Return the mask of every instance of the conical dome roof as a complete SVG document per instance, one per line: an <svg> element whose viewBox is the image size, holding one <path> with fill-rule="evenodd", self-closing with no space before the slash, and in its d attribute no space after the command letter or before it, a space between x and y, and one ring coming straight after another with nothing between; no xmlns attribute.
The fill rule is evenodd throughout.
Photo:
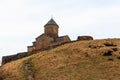
<svg viewBox="0 0 120 80"><path fill-rule="evenodd" d="M48 25L57 25L58 26L56 22L55 22L53 18L51 18L47 23L45 26Z"/></svg>

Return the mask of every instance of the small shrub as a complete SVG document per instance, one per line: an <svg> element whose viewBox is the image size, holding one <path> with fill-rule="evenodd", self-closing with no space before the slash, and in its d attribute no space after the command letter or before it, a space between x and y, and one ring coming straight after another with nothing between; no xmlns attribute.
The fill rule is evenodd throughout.
<svg viewBox="0 0 120 80"><path fill-rule="evenodd" d="M120 59L120 57L117 57L117 59Z"/></svg>
<svg viewBox="0 0 120 80"><path fill-rule="evenodd" d="M87 52L83 54L85 54L85 57L89 57L89 54Z"/></svg>
<svg viewBox="0 0 120 80"><path fill-rule="evenodd" d="M113 51L118 51L118 48L112 48Z"/></svg>
<svg viewBox="0 0 120 80"><path fill-rule="evenodd" d="M104 53L103 56L112 56L113 51L108 51Z"/></svg>
<svg viewBox="0 0 120 80"><path fill-rule="evenodd" d="M89 45L89 48L95 49L98 48L94 45Z"/></svg>
<svg viewBox="0 0 120 80"><path fill-rule="evenodd" d="M106 46L117 46L117 45L110 42L107 42L103 44Z"/></svg>
<svg viewBox="0 0 120 80"><path fill-rule="evenodd" d="M111 58L109 58L108 61L113 61L113 59Z"/></svg>

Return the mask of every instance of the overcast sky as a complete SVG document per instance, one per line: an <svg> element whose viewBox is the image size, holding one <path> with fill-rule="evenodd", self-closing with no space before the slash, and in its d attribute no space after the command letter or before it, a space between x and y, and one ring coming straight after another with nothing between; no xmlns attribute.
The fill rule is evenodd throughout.
<svg viewBox="0 0 120 80"><path fill-rule="evenodd" d="M55 21L56 21L59 26L59 35L69 35L72 40L76 39L78 35L90 35L94 37L95 39L110 38L120 38L120 0L0 0L0 48L0 57L2 56L14 54L21 52L27 51L27 46L32 45L32 42L36 40L34 39L45 31L43 26L50 20L52 14Z"/></svg>

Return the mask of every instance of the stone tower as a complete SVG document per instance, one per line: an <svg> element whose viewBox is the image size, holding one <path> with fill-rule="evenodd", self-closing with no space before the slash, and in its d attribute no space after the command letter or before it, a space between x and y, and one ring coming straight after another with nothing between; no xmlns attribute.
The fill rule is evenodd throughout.
<svg viewBox="0 0 120 80"><path fill-rule="evenodd" d="M54 39L58 37L58 30L59 26L57 24L52 17L44 27L45 31L44 29L45 32L44 33L49 36L54 38Z"/></svg>

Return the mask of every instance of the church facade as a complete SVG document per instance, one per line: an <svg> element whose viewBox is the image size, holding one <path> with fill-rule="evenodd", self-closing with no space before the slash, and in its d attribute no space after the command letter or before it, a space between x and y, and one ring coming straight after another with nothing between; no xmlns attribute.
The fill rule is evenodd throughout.
<svg viewBox="0 0 120 80"><path fill-rule="evenodd" d="M59 30L59 26L58 25L54 20L52 17L47 23L47 24L44 25L44 33L37 37L35 41L35 43L34 41L32 46L28 46L27 48L29 53L30 52L31 52L35 50L42 50L55 46L68 42L70 42L71 41L68 35L63 36L59 36L58 34Z"/></svg>

